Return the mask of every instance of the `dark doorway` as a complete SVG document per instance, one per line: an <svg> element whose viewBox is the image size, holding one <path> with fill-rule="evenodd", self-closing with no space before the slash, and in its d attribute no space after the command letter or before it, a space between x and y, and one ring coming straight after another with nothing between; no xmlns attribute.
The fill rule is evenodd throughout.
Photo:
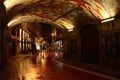
<svg viewBox="0 0 120 80"><path fill-rule="evenodd" d="M99 63L99 56L100 58L99 51L99 46L98 48L99 44L99 37L97 28L93 25L89 24L91 25L84 26L81 32L81 40L82 54L82 61L96 64Z"/></svg>
<svg viewBox="0 0 120 80"><path fill-rule="evenodd" d="M73 55L77 55L77 50L76 39L71 39L70 42L70 53Z"/></svg>
<svg viewBox="0 0 120 80"><path fill-rule="evenodd" d="M17 48L16 43L14 40L12 43L12 55L15 56L16 52L16 46Z"/></svg>

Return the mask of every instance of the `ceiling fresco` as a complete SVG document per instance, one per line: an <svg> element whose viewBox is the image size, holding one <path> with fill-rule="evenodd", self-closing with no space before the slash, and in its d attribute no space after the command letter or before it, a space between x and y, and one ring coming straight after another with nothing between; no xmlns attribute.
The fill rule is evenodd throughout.
<svg viewBox="0 0 120 80"><path fill-rule="evenodd" d="M84 4L82 5L81 6L88 15L91 16L95 17L102 20L102 19L111 18L109 17L114 17L117 12L117 9L120 7L118 2L115 0L83 0Z"/></svg>
<svg viewBox="0 0 120 80"><path fill-rule="evenodd" d="M77 13L82 12L82 14L84 14L93 19L99 21L109 18L114 17L119 13L120 7L120 0L4 0L4 4L6 8L7 12L7 14L17 12L17 14L15 14L11 19L10 18L9 25L11 21L12 22L11 25L15 24L15 22L19 23L20 19L21 20L24 20L20 22L31 22L35 20L47 20L48 22L50 21L54 23L57 22L57 24L59 24L57 20L62 20L64 21L69 20L71 21L66 21L70 24L72 24L71 19L72 19L77 16ZM32 19L32 16L34 20L30 20ZM9 14L8 16L10 16Z"/></svg>
<svg viewBox="0 0 120 80"><path fill-rule="evenodd" d="M45 4L45 5L40 3L36 5L36 3L34 6L34 4L30 6L28 6L25 8L24 9L23 11L22 9L22 15L29 15L27 14L31 15L35 15L43 18L47 18L54 21L55 20L60 17L73 10L76 6L70 3L66 2L65 2L53 1L55 2L50 2Z"/></svg>

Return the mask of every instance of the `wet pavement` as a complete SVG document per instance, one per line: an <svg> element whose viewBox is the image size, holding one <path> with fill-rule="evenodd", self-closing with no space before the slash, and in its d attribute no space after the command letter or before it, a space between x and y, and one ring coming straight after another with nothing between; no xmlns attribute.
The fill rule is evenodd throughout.
<svg viewBox="0 0 120 80"><path fill-rule="evenodd" d="M56 54L49 52L44 51L37 53L37 55L25 56L22 57L22 59L16 60L12 61L11 65L9 65L9 68L6 68L6 72L4 72L3 78L2 76L0 80L118 80L116 79L111 77L105 76L92 72L85 70L79 69L79 70L74 67L71 66L60 62L56 61L54 57L57 53L54 53ZM16 58L18 59L20 57Z"/></svg>

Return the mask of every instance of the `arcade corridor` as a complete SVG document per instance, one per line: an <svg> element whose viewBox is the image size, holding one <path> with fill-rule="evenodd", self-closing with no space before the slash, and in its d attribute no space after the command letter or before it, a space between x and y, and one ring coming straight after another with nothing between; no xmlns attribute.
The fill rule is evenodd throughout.
<svg viewBox="0 0 120 80"><path fill-rule="evenodd" d="M116 80L120 80L120 0L0 0L0 80Z"/></svg>

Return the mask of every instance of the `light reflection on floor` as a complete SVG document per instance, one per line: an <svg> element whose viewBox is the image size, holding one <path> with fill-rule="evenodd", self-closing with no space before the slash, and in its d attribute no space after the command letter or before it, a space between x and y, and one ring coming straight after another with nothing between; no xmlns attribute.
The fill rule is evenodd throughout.
<svg viewBox="0 0 120 80"><path fill-rule="evenodd" d="M19 62L17 67L19 76L20 79L16 79L19 80L112 80L110 79L99 76L91 74L87 72L74 69L65 65L65 64L58 62L52 61L52 58L55 58L52 56L56 56L54 55L58 53L55 53L55 54L44 51L40 52L38 54L31 57L25 58Z"/></svg>
<svg viewBox="0 0 120 80"><path fill-rule="evenodd" d="M18 71L20 79L21 80L38 80L36 78L40 76L40 73L38 69L40 68L34 68L37 67L42 66L42 68L44 68L46 60L45 57L46 59L46 54L44 50L43 52L39 53L38 54L38 55L33 58L28 58L30 59L27 58L22 61L20 61L20 63L18 65Z"/></svg>

